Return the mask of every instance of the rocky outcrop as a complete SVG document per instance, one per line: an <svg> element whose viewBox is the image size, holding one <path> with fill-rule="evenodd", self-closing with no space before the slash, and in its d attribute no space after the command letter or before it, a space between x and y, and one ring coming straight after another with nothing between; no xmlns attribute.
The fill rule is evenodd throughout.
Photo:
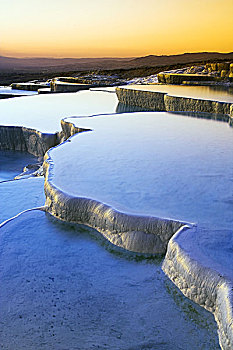
<svg viewBox="0 0 233 350"><path fill-rule="evenodd" d="M206 64L205 69L209 74L214 74L222 78L229 78L230 82L232 80L233 76L233 63L227 62L221 62L219 63L210 63Z"/></svg>
<svg viewBox="0 0 233 350"><path fill-rule="evenodd" d="M70 92L76 92L82 90L87 90L93 86L89 84L65 82L55 79L53 79L50 85L51 88L51 92L61 93Z"/></svg>
<svg viewBox="0 0 233 350"><path fill-rule="evenodd" d="M65 119L61 121L61 125L62 131L52 134L47 133L43 133L34 129L24 127L14 126L0 126L0 150L9 150L22 151L27 152L36 156L44 156L47 151L51 148L59 144L75 134L79 132L88 131L85 129L79 128L74 126L74 124L65 121Z"/></svg>
<svg viewBox="0 0 233 350"><path fill-rule="evenodd" d="M233 126L233 103L230 108L230 112L229 123L230 126Z"/></svg>
<svg viewBox="0 0 233 350"><path fill-rule="evenodd" d="M0 126L0 150L10 150L25 151L30 153L36 156L42 156L46 153L48 149L56 145L60 142L60 133L50 134L42 133L36 130L28 128L23 127L11 126Z"/></svg>
<svg viewBox="0 0 233 350"><path fill-rule="evenodd" d="M222 80L218 77L205 75L197 74L186 74L166 73L159 73L158 76L158 81L159 83L168 84L175 84L179 85L186 81L193 82L191 81L197 82L195 81L203 82L207 82L205 81L212 82L217 82Z"/></svg>
<svg viewBox="0 0 233 350"><path fill-rule="evenodd" d="M197 82L202 83L207 82L211 83L212 82L233 81L233 63L227 62L222 62L218 63L208 63L204 66L192 66L191 68L185 69L182 72L178 71L172 71L162 72L158 74L158 82L165 84L191 84Z"/></svg>
<svg viewBox="0 0 233 350"><path fill-rule="evenodd" d="M231 103L200 99L183 97L173 96L169 95L166 93L162 93L147 91L125 88L117 88L116 91L119 102L126 105L132 106L137 106L146 111L163 111L186 112L202 112L206 113L217 114L228 117L233 114L232 104Z"/></svg>
<svg viewBox="0 0 233 350"><path fill-rule="evenodd" d="M29 83L12 83L10 86L13 88L11 89L21 90L34 91L38 91L38 89L44 88L48 88L48 83L33 83L27 82Z"/></svg>
<svg viewBox="0 0 233 350"><path fill-rule="evenodd" d="M133 89L121 88L116 88L116 92L119 102L122 104L130 106L137 106L144 110L145 111L165 111L164 94L165 93L146 91Z"/></svg>
<svg viewBox="0 0 233 350"><path fill-rule="evenodd" d="M219 339L222 350L231 350L233 346L233 287L232 280L228 278L226 274L221 270L221 266L216 268L214 262L208 262L206 255L202 256L198 246L197 254L193 253L197 241L191 242L189 250L186 243L189 240L196 234L202 235L196 232L199 229L185 227L184 229L180 229L169 241L167 252L162 266L163 270L184 295L214 314L218 327ZM217 250L214 254L218 254Z"/></svg>
<svg viewBox="0 0 233 350"><path fill-rule="evenodd" d="M200 112L216 114L229 115L230 111L231 103L222 102L207 100L182 97L171 96L165 93L164 98L165 110L168 111L179 111L196 112Z"/></svg>
<svg viewBox="0 0 233 350"><path fill-rule="evenodd" d="M72 123L65 120L67 119L65 118L61 120L62 133L63 139L64 140L65 140L77 133L87 131L89 131L89 129L84 129L76 126Z"/></svg>

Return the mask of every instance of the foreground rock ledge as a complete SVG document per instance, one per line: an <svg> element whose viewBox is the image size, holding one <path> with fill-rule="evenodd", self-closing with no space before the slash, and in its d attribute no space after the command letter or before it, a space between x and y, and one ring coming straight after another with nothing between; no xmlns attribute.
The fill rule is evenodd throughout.
<svg viewBox="0 0 233 350"><path fill-rule="evenodd" d="M185 228L180 230L169 240L168 248L162 268L163 270L184 295L214 314L218 327L219 340L221 348L225 350L229 350L233 349L233 294L232 271L230 266L228 271L228 266L222 266L218 259L218 249L221 250L221 247L213 251L213 259L205 254L200 249L201 237L206 234L197 228ZM220 236L217 242L218 247L220 245L223 238L223 246L224 244L224 234L221 238L221 232L214 232L213 236ZM229 231L228 236L231 240L232 233ZM223 253L228 254L225 247ZM229 264L232 258L229 257Z"/></svg>
<svg viewBox="0 0 233 350"><path fill-rule="evenodd" d="M7 150L24 151L34 155L35 156L43 156L47 150L61 142L61 133L57 133L51 134L47 133L43 133L34 129L24 127L16 126L6 126L0 125L0 150Z"/></svg>

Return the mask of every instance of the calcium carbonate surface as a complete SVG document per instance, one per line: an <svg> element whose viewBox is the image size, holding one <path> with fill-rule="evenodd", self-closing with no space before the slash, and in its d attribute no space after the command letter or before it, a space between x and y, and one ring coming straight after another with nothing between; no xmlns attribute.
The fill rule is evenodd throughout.
<svg viewBox="0 0 233 350"><path fill-rule="evenodd" d="M66 193L80 197L95 199L123 212L166 217L197 223L207 228L231 228L233 223L232 198L232 183L233 165L232 161L233 141L233 129L223 122L193 118L162 112L146 112L106 116L99 116L91 118L71 118L67 120L79 127L93 130L76 135L63 145L52 149L49 154L53 163L50 180L59 189Z"/></svg>
<svg viewBox="0 0 233 350"><path fill-rule="evenodd" d="M233 87L211 86L189 86L173 85L153 84L151 85L134 85L124 86L124 88L136 90L141 90L146 91L166 93L172 96L178 96L182 97L193 98L223 102L228 102L233 103Z"/></svg>

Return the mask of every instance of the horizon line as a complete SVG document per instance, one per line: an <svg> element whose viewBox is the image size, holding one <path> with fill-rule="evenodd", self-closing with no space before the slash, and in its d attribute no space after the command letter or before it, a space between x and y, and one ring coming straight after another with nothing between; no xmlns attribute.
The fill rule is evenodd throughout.
<svg viewBox="0 0 233 350"><path fill-rule="evenodd" d="M233 51L226 52L212 51L193 51L191 52L185 52L174 54L161 54L163 55L155 54L151 54L140 56L101 56L77 57L70 57L64 56L60 57L54 56L16 56L18 55L12 56L5 56L0 54L0 58L2 57L6 58L25 59L56 59L60 60L65 59L132 59L146 57L154 56L159 57L163 57L176 56L188 54L206 54L204 53L213 54L221 54L225 55L229 54L233 54Z"/></svg>

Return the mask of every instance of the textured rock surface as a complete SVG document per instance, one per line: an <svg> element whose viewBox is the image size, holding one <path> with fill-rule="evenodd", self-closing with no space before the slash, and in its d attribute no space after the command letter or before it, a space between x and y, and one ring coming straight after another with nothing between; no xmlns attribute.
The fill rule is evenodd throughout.
<svg viewBox="0 0 233 350"><path fill-rule="evenodd" d="M208 63L204 66L194 66L190 68L181 70L177 70L162 72L158 74L158 79L159 83L174 84L183 84L184 81L191 83L194 81L201 83L204 82L211 82L232 81L231 76L231 62L221 62L219 63Z"/></svg>
<svg viewBox="0 0 233 350"><path fill-rule="evenodd" d="M60 93L69 92L76 92L82 90L88 90L93 85L84 84L72 83L66 82L62 82L55 80L54 79L51 83L51 91L54 92Z"/></svg>
<svg viewBox="0 0 233 350"><path fill-rule="evenodd" d="M123 104L128 105L137 106L142 108L147 111L165 111L164 94L165 93L137 90L122 88L116 88L116 91L119 102Z"/></svg>
<svg viewBox="0 0 233 350"><path fill-rule="evenodd" d="M158 76L158 81L159 83L172 84L182 84L184 80L185 81L201 81L199 82L208 81L220 81L220 79L221 78L212 76L196 74L184 74L166 73L159 73Z"/></svg>
<svg viewBox="0 0 233 350"><path fill-rule="evenodd" d="M193 98L174 96L169 95L166 93L162 93L147 91L133 89L121 88L117 88L116 91L119 102L126 105L133 105L142 108L146 111L150 110L159 111L176 111L199 112L205 112L210 113L217 114L230 115L231 103L208 100L203 99Z"/></svg>
<svg viewBox="0 0 233 350"><path fill-rule="evenodd" d="M23 127L9 126L0 126L0 150L9 150L26 151L36 156L43 156L48 149L58 144L60 140L60 133L50 134L42 133L36 130L28 128Z"/></svg>
<svg viewBox="0 0 233 350"><path fill-rule="evenodd" d="M228 115L230 112L230 108L231 104L229 103L214 101L198 99L172 96L165 94L164 96L165 110L168 111L179 111L198 112L202 112L215 114L219 114Z"/></svg>
<svg viewBox="0 0 233 350"><path fill-rule="evenodd" d="M163 270L182 292L186 296L202 306L206 309L214 314L218 326L219 338L222 349L229 350L233 349L233 296L232 292L233 288L233 272L229 263L232 259L232 232L227 231L223 232L218 231L209 233L197 228L188 229L188 227L180 230L173 236L168 245L168 249L166 255L163 265ZM211 234L211 242L208 236Z"/></svg>
<svg viewBox="0 0 233 350"><path fill-rule="evenodd" d="M68 121L65 120L67 119L63 119L61 120L62 134L65 140L77 133L80 132L89 131L86 129L84 129L76 126L72 123Z"/></svg>
<svg viewBox="0 0 233 350"><path fill-rule="evenodd" d="M48 83L32 83L28 82L30 83L12 83L11 86L13 89L20 90L37 91L38 91L38 89L42 88L46 88L48 87Z"/></svg>

